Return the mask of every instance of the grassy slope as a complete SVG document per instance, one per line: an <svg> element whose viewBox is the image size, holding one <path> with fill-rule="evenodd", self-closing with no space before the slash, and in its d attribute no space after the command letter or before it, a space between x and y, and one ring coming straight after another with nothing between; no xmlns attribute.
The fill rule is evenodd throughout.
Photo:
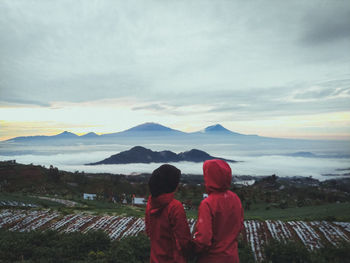
<svg viewBox="0 0 350 263"><path fill-rule="evenodd" d="M35 204L45 208L56 208L63 207L64 205L59 203L48 200L39 199L39 198L33 196L29 196L24 194L18 193L12 193L0 192L0 201L14 201L21 202L27 204Z"/></svg>
<svg viewBox="0 0 350 263"><path fill-rule="evenodd" d="M274 220L308 220L306 221L315 220L320 220L343 221L350 221L350 202L340 203L328 204L313 206L298 207L282 209L276 208L272 208L268 210L265 209L266 205L258 205L252 206L252 209L248 211L245 211L245 219L256 219L265 220L269 219Z"/></svg>
<svg viewBox="0 0 350 263"><path fill-rule="evenodd" d="M268 210L265 210L266 204L252 205L251 210L244 211L245 220L280 220L284 221L299 220L311 221L316 220L324 220L339 221L350 222L350 203L348 202L346 203L333 204L329 204L314 206L310 206L297 208L285 208L287 209L272 208ZM193 210L187 211L187 218L197 218L197 210Z"/></svg>

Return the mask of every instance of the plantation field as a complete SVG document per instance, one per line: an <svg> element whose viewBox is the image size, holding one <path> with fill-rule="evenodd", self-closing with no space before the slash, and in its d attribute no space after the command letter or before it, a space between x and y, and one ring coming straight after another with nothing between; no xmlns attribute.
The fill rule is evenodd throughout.
<svg viewBox="0 0 350 263"><path fill-rule="evenodd" d="M110 202L102 200L85 200L81 198L74 197L69 200L55 197L33 196L28 195L20 193L8 193L0 192L0 209L9 208L38 207L46 209L53 209L66 214L73 213L82 213L118 215L123 216L128 216L143 217L145 213L145 208L141 207L126 205L117 204Z"/></svg>
<svg viewBox="0 0 350 263"><path fill-rule="evenodd" d="M137 235L145 230L144 219L135 217L109 216L90 215L81 213L64 215L56 211L44 210L16 210L4 209L0 211L0 228L6 229L12 231L27 232L37 230L41 231L51 229L63 233L69 233L76 232L87 233L91 231L100 230L104 231L113 240L119 240L128 237ZM261 262L264 258L263 246L270 240L275 240L284 242L293 240L302 244L310 251L321 248L326 243L336 246L343 242L350 242L350 223L347 222L307 221L293 221L267 220L263 221L253 220L246 220L244 224L245 228L242 233L242 239L248 243L252 251L256 261ZM193 232L196 221L195 219L189 219L189 225L192 232Z"/></svg>
<svg viewBox="0 0 350 263"><path fill-rule="evenodd" d="M38 207L57 210L65 214L76 213L89 213L98 215L102 215L106 214L111 215L144 217L145 211L145 207L115 204L114 203L98 200L85 200L77 198L73 201L51 197L30 196L17 193L0 193L0 209L5 208ZM289 207L284 209L273 207L269 207L269 203L261 202L260 203L252 204L249 210L245 209L244 216L246 220L274 220L291 221L300 220L313 221L317 220L338 221L350 222L350 202L314 205L299 207ZM186 211L187 217L196 220L198 211L195 207Z"/></svg>

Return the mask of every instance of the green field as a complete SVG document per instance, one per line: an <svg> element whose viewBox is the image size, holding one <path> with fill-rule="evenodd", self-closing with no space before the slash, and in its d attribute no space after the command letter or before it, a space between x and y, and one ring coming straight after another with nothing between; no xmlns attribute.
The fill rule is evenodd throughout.
<svg viewBox="0 0 350 263"><path fill-rule="evenodd" d="M252 205L250 210L244 210L244 216L245 220L277 220L288 221L297 220L312 221L316 220L337 221L350 222L350 202L334 204L327 204L314 206L298 207L282 209L278 208L272 208L266 211L267 204L258 204ZM197 218L197 209L193 209L186 211L188 218Z"/></svg>
<svg viewBox="0 0 350 263"><path fill-rule="evenodd" d="M100 215L105 214L111 215L130 216L139 217L143 217L145 213L145 207L141 207L129 205L115 204L111 202L95 200L80 200L80 203L84 205L84 206L74 208L75 212L77 211L82 212L90 212L94 214Z"/></svg>
<svg viewBox="0 0 350 263"><path fill-rule="evenodd" d="M40 199L34 196L32 196L20 193L12 193L0 192L0 201L14 201L21 202L27 204L33 204L38 205L43 208L57 208L64 207L64 205L53 201Z"/></svg>
<svg viewBox="0 0 350 263"><path fill-rule="evenodd" d="M307 221L318 220L341 221L350 221L350 205L349 201L344 203L324 204L323 205L311 206L288 208L284 209L276 208L272 208L266 211L266 204L262 204L252 205L251 210L245 211L245 219L247 220L251 219L264 220L281 220L285 221L292 220L303 220Z"/></svg>

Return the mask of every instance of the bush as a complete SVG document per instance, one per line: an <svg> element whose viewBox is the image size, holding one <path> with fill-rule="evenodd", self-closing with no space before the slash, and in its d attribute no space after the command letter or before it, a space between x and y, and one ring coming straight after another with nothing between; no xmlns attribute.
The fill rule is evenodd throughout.
<svg viewBox="0 0 350 263"><path fill-rule="evenodd" d="M68 262L87 259L90 251L108 251L110 247L111 242L108 236L102 232L93 232L85 234L76 232L74 233L61 234L57 232L51 231L39 232L35 231L31 232L13 232L2 230L0 232L0 262L28 261L57 262Z"/></svg>
<svg viewBox="0 0 350 263"><path fill-rule="evenodd" d="M331 262L334 263L343 263L350 262L350 243L348 242L344 242L337 245L339 246L336 247L328 243L323 248L316 251L312 254L312 262L325 263Z"/></svg>
<svg viewBox="0 0 350 263"><path fill-rule="evenodd" d="M135 237L127 237L119 241L114 242L107 257L108 262L112 262L116 263L123 262L133 263L140 262L149 262L150 254L150 242L148 238L145 234L140 234Z"/></svg>
<svg viewBox="0 0 350 263"><path fill-rule="evenodd" d="M247 242L245 242L242 240L241 239L238 243L238 250L240 262L247 263L254 263L255 261L252 250L251 249Z"/></svg>
<svg viewBox="0 0 350 263"><path fill-rule="evenodd" d="M85 234L78 232L62 234L54 231L36 232L13 232L0 229L0 262L82 262L113 263L126 262L130 263L141 262L149 262L150 252L150 243L148 237L144 234L140 234L135 237L127 237L119 241L111 241L105 232L89 232ZM328 262L341 263L350 262L350 242L345 242L340 244L336 247L328 243L324 245L321 249L310 252L301 243L295 242L279 242L272 239L264 248L266 262L290 263L307 262L324 263ZM254 258L251 250L248 244L241 239L238 245L240 262L249 263L254 262Z"/></svg>
<svg viewBox="0 0 350 263"><path fill-rule="evenodd" d="M285 243L283 242L279 242L275 240L271 240L264 248L266 260L266 262L277 263L297 263L310 262L311 258L309 257L311 256L305 246L299 243L290 241Z"/></svg>
<svg viewBox="0 0 350 263"><path fill-rule="evenodd" d="M300 262L317 263L343 263L350 262L350 242L345 242L340 244L336 247L328 243L324 244L322 248L312 251L307 250L305 246L300 243L296 242L280 242L272 240L264 247L266 259L266 262L272 263L276 262L280 263L287 262L296 263Z"/></svg>

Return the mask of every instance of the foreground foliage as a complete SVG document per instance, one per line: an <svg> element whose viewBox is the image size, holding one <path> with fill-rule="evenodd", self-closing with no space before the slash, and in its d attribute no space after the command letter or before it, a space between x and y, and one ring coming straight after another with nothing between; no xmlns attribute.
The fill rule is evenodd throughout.
<svg viewBox="0 0 350 263"><path fill-rule="evenodd" d="M350 243L346 242L340 244L336 247L332 245L328 244L324 244L323 248L312 251L309 251L306 247L299 243L290 241L288 242L279 242L275 240L271 240L264 248L266 258L264 262L275 263L302 263L306 262L315 263L341 263L350 262Z"/></svg>
<svg viewBox="0 0 350 263"><path fill-rule="evenodd" d="M106 263L113 262L117 263L122 262L134 263L139 262L149 262L150 243L147 237L143 234L133 237L128 237L118 241L111 241L105 233L101 232L91 232L84 234L78 232L66 234L51 231L39 232L35 231L31 232L13 232L4 230L0 230L0 262L95 262ZM280 242L272 240L264 246L265 256L265 262L277 262L281 263L288 262L322 262L350 262L350 243L342 243L337 247L327 244L321 249L311 251L305 248L302 244L295 242ZM239 253L240 261L244 263L249 263L254 262L254 257L250 248L246 242L239 241Z"/></svg>
<svg viewBox="0 0 350 263"><path fill-rule="evenodd" d="M140 235L136 237L128 237L120 241L111 241L104 232L91 232L84 234L78 232L62 234L54 231L36 232L38 231L26 232L13 232L0 230L0 262L127 262L131 263L136 262L149 262L149 253L150 247L148 239L145 235Z"/></svg>
<svg viewBox="0 0 350 263"><path fill-rule="evenodd" d="M127 237L119 241L111 241L105 233L101 232L91 232L84 234L77 232L64 234L53 231L37 232L38 231L26 232L15 232L0 230L0 262L82 262L119 263L126 262L130 263L145 262L149 262L150 250L150 243L146 235L142 234L135 237ZM254 258L247 243L239 243L239 255L242 262L254 262Z"/></svg>

